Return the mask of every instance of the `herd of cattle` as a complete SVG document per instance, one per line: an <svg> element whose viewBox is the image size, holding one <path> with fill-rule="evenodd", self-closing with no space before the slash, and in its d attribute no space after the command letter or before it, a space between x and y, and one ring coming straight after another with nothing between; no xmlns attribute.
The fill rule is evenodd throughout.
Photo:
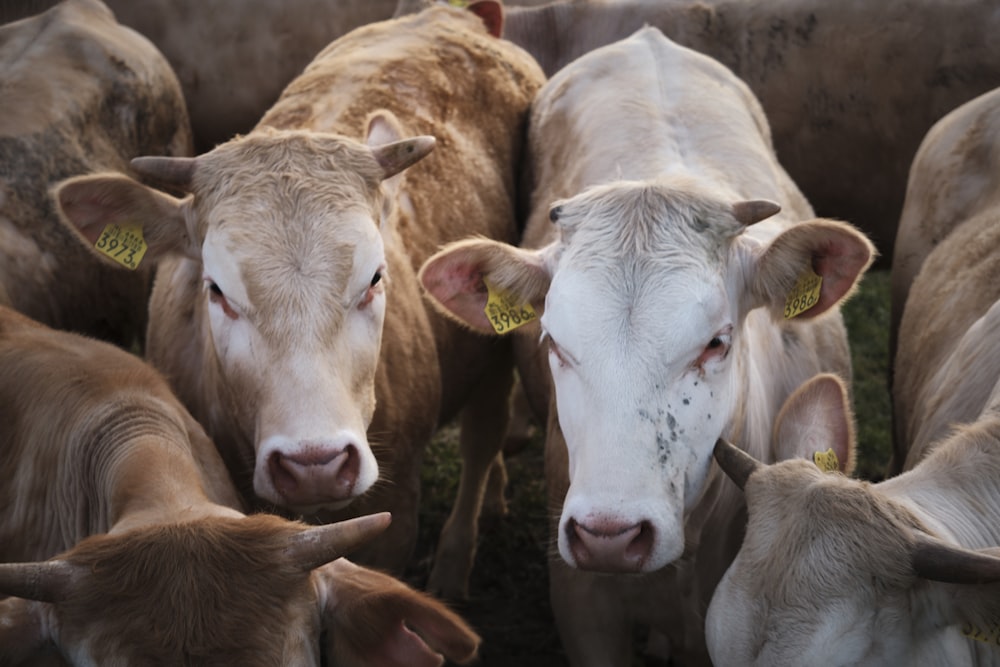
<svg viewBox="0 0 1000 667"><path fill-rule="evenodd" d="M637 626L648 627L661 654L679 665L1000 665L1000 336L1000 147L1000 49L989 38L1000 15L970 0L887 2L808 0L574 0L503 8L499 2L171 0L27 0L0 13L0 597L0 665L431 665L474 662L481 639L445 602L467 598L483 507L503 505L504 449L516 391L545 430L545 479L551 512L550 599L565 653L574 667L627 667ZM876 485L852 478L855 443L849 347L839 307L878 256L892 265L893 476ZM415 555L423 450L440 426L459 420L462 478L423 593L397 579Z"/></svg>

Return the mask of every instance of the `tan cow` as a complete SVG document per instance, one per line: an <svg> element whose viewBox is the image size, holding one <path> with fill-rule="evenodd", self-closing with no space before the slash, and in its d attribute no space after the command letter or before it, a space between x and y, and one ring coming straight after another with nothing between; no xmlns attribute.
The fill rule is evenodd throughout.
<svg viewBox="0 0 1000 667"><path fill-rule="evenodd" d="M946 115L928 132L914 160L897 237L897 254L893 259L891 282L892 314L890 352L895 355L894 388L894 471L910 467L923 456L926 445L944 435L948 422L931 423L926 417L932 401L942 400L932 379L952 351L955 341L997 296L994 263L979 263L979 258L992 252L992 247L977 235L989 228L976 232L970 220L994 215L1000 204L1000 89L985 94ZM966 262L978 262L980 290L967 289L961 299L954 302L951 319L941 319L933 329L924 324L925 310L941 308L925 292L910 306L911 285L938 244L954 234L962 234L966 250L938 255L937 262L947 262L956 269L965 267ZM950 401L956 413L948 416L966 422L981 411L984 395L973 401L955 395ZM993 369L977 365L977 370L987 379ZM915 331L900 334L900 326L915 327ZM953 299L949 292L941 292L936 299ZM949 276L948 270L937 267L938 275ZM911 311L903 325L904 306Z"/></svg>
<svg viewBox="0 0 1000 667"><path fill-rule="evenodd" d="M61 209L90 245L108 222L141 223L150 258L161 260L152 298L148 353L218 445L242 492L259 504L278 506L324 520L391 509L394 523L360 558L399 571L407 564L415 544L421 452L437 426L462 409L463 474L455 509L441 539L430 588L450 596L463 596L472 559L484 483L503 442L512 369L509 342L472 334L424 305L415 270L440 244L471 233L515 243L515 185L528 106L543 77L528 54L488 33L476 14L439 6L415 15L362 27L331 44L287 90L254 131L193 160L139 159L135 167L192 194L180 200L119 175L74 179L56 192ZM435 153L404 173L396 174L431 151Z"/></svg>
<svg viewBox="0 0 1000 667"><path fill-rule="evenodd" d="M909 165L920 142L933 123L959 105L1000 85L1000 43L981 37L1000 31L1000 16L990 4L971 0L836 0L565 0L534 8L509 8L504 35L531 52L549 75L586 52L625 37L646 24L656 26L675 41L721 61L747 83L761 103L771 125L777 156L819 214L849 219L870 235L886 261L892 258Z"/></svg>
<svg viewBox="0 0 1000 667"><path fill-rule="evenodd" d="M426 263L419 274L426 289L450 314L482 332L490 331L488 291L504 293L515 308L497 310L503 320L537 313L542 332L517 339L528 347L520 370L536 406L548 407L546 476L553 516L551 535L559 550L550 561L551 598L563 641L572 665L628 665L633 623L646 624L670 636L674 654L689 665L705 658L701 618L712 588L738 546L741 497L711 466L712 448L718 436L740 434L739 441L768 461L772 421L784 398L807 378L823 370L850 377L846 335L837 305L872 260L871 242L844 222L812 219L812 210L775 158L765 117L749 89L719 63L670 41L654 28L645 28L626 40L592 51L561 70L539 91L531 113L529 147L536 186L522 248L487 240L468 240L448 246Z"/></svg>
<svg viewBox="0 0 1000 667"><path fill-rule="evenodd" d="M69 0L43 14L0 27L0 175L0 301L48 325L96 336L124 345L142 341L150 277L146 269L127 276L94 259L61 224L48 192L51 185L69 176L111 170L130 172L129 159L141 154L191 155L191 136L180 86L165 59L145 38L118 24L100 0Z"/></svg>
<svg viewBox="0 0 1000 667"><path fill-rule="evenodd" d="M923 258L904 267L904 276L915 274L909 289L899 328L893 398L899 460L906 472L876 485L821 474L807 464L734 465L737 482L745 484L750 516L745 543L714 597L708 617L708 634L712 655L719 665L823 664L828 665L1000 665L1000 446L1000 202L992 186L1000 141L1000 96L995 92L981 96L947 115L929 132L912 167L899 237L913 236ZM962 638L963 632L983 641Z"/></svg>
<svg viewBox="0 0 1000 667"><path fill-rule="evenodd" d="M0 488L0 562L0 595L18 596L0 600L0 665L16 665L53 645L72 665L303 665L320 663L320 631L329 633L323 649L336 665L439 665L443 656L463 663L474 657L479 639L457 616L435 601L388 576L337 558L386 527L388 515L359 518L347 523L310 527L267 514L243 515L237 493L212 442L172 394L165 380L144 362L114 346L43 326L0 306L0 473L5 482Z"/></svg>

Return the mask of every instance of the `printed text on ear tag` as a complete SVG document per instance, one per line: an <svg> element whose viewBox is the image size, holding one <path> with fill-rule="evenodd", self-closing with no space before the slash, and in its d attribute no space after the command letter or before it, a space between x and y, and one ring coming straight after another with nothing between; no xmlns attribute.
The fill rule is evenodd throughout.
<svg viewBox="0 0 1000 667"><path fill-rule="evenodd" d="M95 244L97 250L128 269L135 270L143 258L148 247L144 239L141 226L137 225L125 225L109 224L104 229L101 235Z"/></svg>
<svg viewBox="0 0 1000 667"><path fill-rule="evenodd" d="M814 452L813 459L816 466L825 472L837 472L840 468L838 458L834 450L831 448L824 452Z"/></svg>
<svg viewBox="0 0 1000 667"><path fill-rule="evenodd" d="M795 285L787 297L784 309L784 319L790 319L812 308L819 300L822 282L822 277L814 273L810 267L800 275Z"/></svg>
<svg viewBox="0 0 1000 667"><path fill-rule="evenodd" d="M484 279L488 292L488 298L484 311L497 334L505 334L537 318L534 308L528 303L516 304L512 296L496 288Z"/></svg>

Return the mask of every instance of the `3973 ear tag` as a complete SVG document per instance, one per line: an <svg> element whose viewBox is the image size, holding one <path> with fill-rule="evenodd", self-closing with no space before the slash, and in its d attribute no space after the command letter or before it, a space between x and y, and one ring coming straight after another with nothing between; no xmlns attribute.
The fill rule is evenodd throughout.
<svg viewBox="0 0 1000 667"><path fill-rule="evenodd" d="M840 471L839 460L834 450L831 448L824 452L817 451L813 455L813 460L816 466L825 472L835 472Z"/></svg>
<svg viewBox="0 0 1000 667"><path fill-rule="evenodd" d="M784 319L790 319L810 309L818 302L821 290L822 277L816 274L811 268L807 268L799 277L795 285L787 296L784 311Z"/></svg>
<svg viewBox="0 0 1000 667"><path fill-rule="evenodd" d="M94 246L96 250L107 256L122 266L131 270L137 269L148 248L143 236L142 227L138 225L127 225L109 224L104 229Z"/></svg>
<svg viewBox="0 0 1000 667"><path fill-rule="evenodd" d="M497 288L484 279L483 283L487 286L488 297L484 312L497 334L505 334L536 319L537 315L533 307L528 303L517 304L512 295Z"/></svg>

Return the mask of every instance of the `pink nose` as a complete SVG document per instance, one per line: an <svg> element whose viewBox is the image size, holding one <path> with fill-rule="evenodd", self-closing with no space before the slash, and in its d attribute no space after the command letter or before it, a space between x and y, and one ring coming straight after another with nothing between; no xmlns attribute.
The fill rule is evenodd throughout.
<svg viewBox="0 0 1000 667"><path fill-rule="evenodd" d="M360 458L357 448L351 443L342 448L334 449L315 447L293 455L286 455L279 451L272 452L268 462L269 471L276 489L289 505L313 505L347 500L351 498L359 474Z"/></svg>
<svg viewBox="0 0 1000 667"><path fill-rule="evenodd" d="M566 526L570 550L579 569L611 573L630 573L639 572L652 551L654 532L652 525L647 520L633 524L600 518L585 523L570 519Z"/></svg>

